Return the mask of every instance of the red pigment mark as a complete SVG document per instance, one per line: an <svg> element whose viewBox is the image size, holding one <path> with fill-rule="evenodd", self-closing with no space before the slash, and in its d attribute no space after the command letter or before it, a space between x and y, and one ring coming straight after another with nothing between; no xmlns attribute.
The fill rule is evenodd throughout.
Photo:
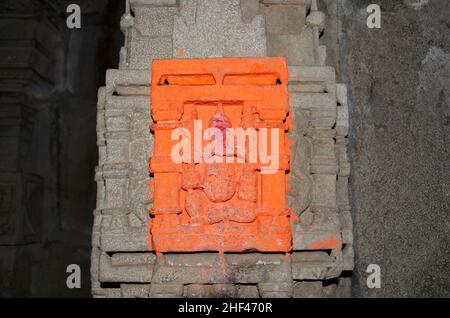
<svg viewBox="0 0 450 318"><path fill-rule="evenodd" d="M200 277L203 281L207 276L207 270L205 268L201 268L199 273L200 275Z"/></svg>
<svg viewBox="0 0 450 318"><path fill-rule="evenodd" d="M334 236L330 236L330 237L324 239L310 244L309 249L317 250L324 249L340 249L342 244L340 239Z"/></svg>
<svg viewBox="0 0 450 318"><path fill-rule="evenodd" d="M292 222L300 222L300 220L298 216L293 212L291 211L293 210L289 210L289 215L292 220Z"/></svg>
<svg viewBox="0 0 450 318"><path fill-rule="evenodd" d="M150 201L153 201L154 197L154 179L151 179L147 181L147 185L149 190L149 195L148 197Z"/></svg>
<svg viewBox="0 0 450 318"><path fill-rule="evenodd" d="M226 146L226 130L227 128L231 128L231 123L228 117L224 114L222 106L221 107L220 105L218 110L214 115L211 121L210 126L212 128L216 128L220 130L222 134L223 142L224 150Z"/></svg>

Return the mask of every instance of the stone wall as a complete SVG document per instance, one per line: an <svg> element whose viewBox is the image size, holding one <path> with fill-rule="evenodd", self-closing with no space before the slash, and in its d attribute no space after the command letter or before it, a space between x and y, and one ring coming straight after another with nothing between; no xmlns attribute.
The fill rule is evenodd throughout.
<svg viewBox="0 0 450 318"><path fill-rule="evenodd" d="M42 1L24 0L19 1L3 1L0 5L0 89L0 211L0 295L29 297L38 296L89 296L90 284L89 273L90 244L92 220L91 211L95 203L94 169L97 159L95 131L96 111L96 89L104 80L105 68L117 65L118 45L121 39L116 15L124 9L119 2L95 1L76 1L82 7L82 29L69 31L66 26L66 7L69 1ZM66 267L70 264L79 264L82 271L82 289L69 290L66 286Z"/></svg>
<svg viewBox="0 0 450 318"><path fill-rule="evenodd" d="M413 0L395 1L365 1L347 0L339 2L338 14L341 25L340 41L341 79L348 84L350 95L350 153L352 172L350 179L351 201L355 224L356 266L354 281L354 295L362 297L428 297L449 296L450 291L449 268L450 254L449 191L450 178L449 167L450 60L449 3L445 0L417 1ZM381 29L371 29L366 28L366 8L371 3L379 3L382 10ZM368 289L366 283L366 269L369 264L378 264L381 268L381 289Z"/></svg>

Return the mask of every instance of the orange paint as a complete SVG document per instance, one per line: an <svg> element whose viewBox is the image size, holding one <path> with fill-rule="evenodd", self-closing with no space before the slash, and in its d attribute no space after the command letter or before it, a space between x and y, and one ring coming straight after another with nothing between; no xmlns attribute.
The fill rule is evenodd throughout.
<svg viewBox="0 0 450 318"><path fill-rule="evenodd" d="M152 226L151 222L148 222L147 225L149 233L147 238L147 242L149 247L149 250L153 250L152 236L151 233L151 224Z"/></svg>
<svg viewBox="0 0 450 318"><path fill-rule="evenodd" d="M340 239L334 236L331 236L316 242L311 243L308 249L309 250L316 250L335 249L341 249L342 245L342 243Z"/></svg>
<svg viewBox="0 0 450 318"><path fill-rule="evenodd" d="M290 144L286 134L291 126L288 103L289 95L287 90L288 72L285 58L212 58L208 59L188 59L154 60L152 65L151 110L154 123L152 127L155 137L154 154L150 162L150 170L154 175L153 206L149 212L154 216L148 238L150 246L159 252L187 252L204 251L237 252L252 250L264 252L289 252L292 247L290 212L286 205L287 172L289 168ZM178 140L171 140L172 131L181 127L186 128L190 135L195 135L194 120L203 122L201 133L212 127L224 132L228 128L252 128L257 131L263 128L279 128L280 149L277 155L280 163L274 174L261 174L263 164L258 156L257 162L250 162L247 155L242 162L225 163L187 162L176 163L170 155ZM250 153L247 142L245 152Z"/></svg>

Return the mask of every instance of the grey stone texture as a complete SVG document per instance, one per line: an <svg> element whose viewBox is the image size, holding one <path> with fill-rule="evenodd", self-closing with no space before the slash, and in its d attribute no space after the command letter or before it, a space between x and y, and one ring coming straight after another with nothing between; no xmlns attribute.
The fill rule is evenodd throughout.
<svg viewBox="0 0 450 318"><path fill-rule="evenodd" d="M449 39L449 2L444 0L418 1L400 1L377 1L382 9L381 29L368 29L365 24L365 9L371 1L339 1L340 38L341 78L349 86L350 132L350 154L352 169L350 180L351 203L355 221L356 264L354 282L354 295L360 297L450 297L450 272L449 163L450 60ZM381 289L368 289L366 285L366 269L369 264L378 264L381 268Z"/></svg>
<svg viewBox="0 0 450 318"><path fill-rule="evenodd" d="M232 56L238 57L249 56L266 56L266 50L264 20L261 15L255 16L251 22L247 23L242 21L240 4L239 0L226 1L216 0L198 0L194 1L185 1L181 2L181 6L194 6L196 9L188 10L182 10L180 16L175 17L173 35L173 56L180 56L180 50L185 53L181 56L188 58ZM190 16L195 13L195 17Z"/></svg>
<svg viewBox="0 0 450 318"><path fill-rule="evenodd" d="M106 77L106 86L99 89L97 125L99 163L96 170L97 192L97 207L94 213L92 267L92 292L94 297L125 297L132 295L147 297L233 297L237 296L280 297L300 296L314 289L311 284L300 282L316 280L321 290L320 296L336 295L338 277L345 271L351 271L353 267L352 226L348 196L349 162L346 154L348 126L348 111L345 85L336 84L335 69L326 65L326 49L320 43L319 37L325 26L325 14L320 11L316 1L271 1L231 0L143 1L131 0L129 10L122 16L121 27L125 35L125 43L121 50L119 70L108 70ZM156 58L180 58L230 56L268 56L287 56L290 71L289 85L294 126L290 137L296 142L293 148L291 190L288 197L289 205L302 222L293 225L294 253L289 257L260 254L168 254L156 258L148 249L147 235L151 220L148 216L150 202L148 161L154 143L148 127L150 123L150 79L151 61ZM326 239L331 236L341 237L346 249L327 252L305 252L313 242ZM105 283L124 283L112 288L104 288ZM145 284L145 288L137 289L134 284ZM322 280L334 280L325 287ZM148 263L137 260L152 259Z"/></svg>

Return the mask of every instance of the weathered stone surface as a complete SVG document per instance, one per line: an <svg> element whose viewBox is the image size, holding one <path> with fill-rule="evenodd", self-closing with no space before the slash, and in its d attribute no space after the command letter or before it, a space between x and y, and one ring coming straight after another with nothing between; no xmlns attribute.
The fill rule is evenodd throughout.
<svg viewBox="0 0 450 318"><path fill-rule="evenodd" d="M355 295L362 297L436 297L448 295L450 290L449 267L449 223L448 204L449 174L448 129L449 99L449 62L448 1L379 1L382 11L381 29L367 29L365 22L366 16L365 9L372 1L344 1L339 3L343 31L340 36L342 66L341 77L347 79L349 89L351 174L349 183L352 211L355 219L356 257ZM368 289L366 283L366 269L369 264L380 264L382 276L382 289ZM413 3L420 4L414 9Z"/></svg>
<svg viewBox="0 0 450 318"><path fill-rule="evenodd" d="M294 252L292 256L292 267L293 279L298 280L322 280L334 278L340 275L344 265L343 260L339 253L335 254L338 257L333 257L324 252Z"/></svg>
<svg viewBox="0 0 450 318"><path fill-rule="evenodd" d="M148 127L150 66L152 59L166 57L252 56L277 55L287 56L290 69L289 89L292 93L291 102L294 124L293 139L298 141L293 147L291 191L288 200L303 223L293 225L295 250L310 249L314 243L332 236L341 237L341 219L346 222L345 241L349 248L344 257L340 251L333 251L332 256L312 262L296 260L295 264L283 256L259 254L169 254L157 259L152 273L149 296L154 297L219 297L224 296L293 297L292 279L326 279L338 277L344 267L350 269L352 264L352 241L347 194L348 162L345 152L348 123L346 94L345 87L336 85L334 68L322 66L325 54L324 47L319 45L319 32L324 26L324 15L318 11L316 1L211 1L193 1L166 2L132 1L130 6L134 16L127 12L120 23L128 41L122 50L120 70L108 70L105 87L99 91L99 118L98 122L101 165L97 170L99 196L94 234L97 243L104 252L148 251L146 238L148 217L146 212L151 203L149 191L145 190L148 180L147 163L153 143ZM110 273L100 279L111 281L121 275L129 276L133 264L113 266L114 256L102 253L99 271L106 270ZM148 280L148 269L140 269L132 282ZM143 291L129 286L130 290L127 295L142 295ZM336 288L328 287L323 295L335 295ZM336 181L338 174L342 176L341 182ZM311 9L310 17L306 17L306 12Z"/></svg>
<svg viewBox="0 0 450 318"><path fill-rule="evenodd" d="M247 23L243 22L241 17L240 0L225 1L215 0L197 0L196 9L195 23L187 25L182 17L176 17L175 20L173 44L173 56L190 58L197 57L242 56L266 56L266 47L264 21L263 16L259 15L255 16L251 22Z"/></svg>
<svg viewBox="0 0 450 318"><path fill-rule="evenodd" d="M239 288L238 293L238 297L241 298L259 298L259 294L257 286L249 285L240 285Z"/></svg>
<svg viewBox="0 0 450 318"><path fill-rule="evenodd" d="M304 6L294 5L279 5L277 6L269 6L264 9L266 21L266 29L269 34L300 34L305 26L306 9ZM280 23L281 20L284 23Z"/></svg>
<svg viewBox="0 0 450 318"><path fill-rule="evenodd" d="M184 292L184 288L183 284L157 283L152 282L150 289L150 297L159 298L178 298L182 297Z"/></svg>
<svg viewBox="0 0 450 318"><path fill-rule="evenodd" d="M100 257L99 270L99 282L116 282L139 283L149 283L152 279L153 267L154 259L155 259L154 255L149 253L143 254L134 253L130 254L117 253L110 257L106 253L102 253Z"/></svg>
<svg viewBox="0 0 450 318"><path fill-rule="evenodd" d="M158 283L205 284L223 284L228 283L255 284L261 282L291 282L291 277L290 262L282 256L277 255L253 254L228 254L221 256L216 253L203 253L199 254L168 254L162 259L157 260L158 264L153 275L152 281Z"/></svg>
<svg viewBox="0 0 450 318"><path fill-rule="evenodd" d="M211 286L210 297L217 298L236 298L238 294L238 289L237 285L231 284L215 284Z"/></svg>
<svg viewBox="0 0 450 318"><path fill-rule="evenodd" d="M318 281L316 282L297 282L294 284L293 291L293 297L296 298L321 298L324 296L322 282Z"/></svg>
<svg viewBox="0 0 450 318"><path fill-rule="evenodd" d="M268 56L283 56L287 57L289 65L308 65L310 66L315 65L315 59L313 41L313 35L310 28L308 28L303 30L300 34L290 34L286 35L282 34L269 34L267 39L268 43L267 52Z"/></svg>
<svg viewBox="0 0 450 318"><path fill-rule="evenodd" d="M150 288L150 284L121 284L120 286L121 294L123 297L128 298L148 298L149 296Z"/></svg>

